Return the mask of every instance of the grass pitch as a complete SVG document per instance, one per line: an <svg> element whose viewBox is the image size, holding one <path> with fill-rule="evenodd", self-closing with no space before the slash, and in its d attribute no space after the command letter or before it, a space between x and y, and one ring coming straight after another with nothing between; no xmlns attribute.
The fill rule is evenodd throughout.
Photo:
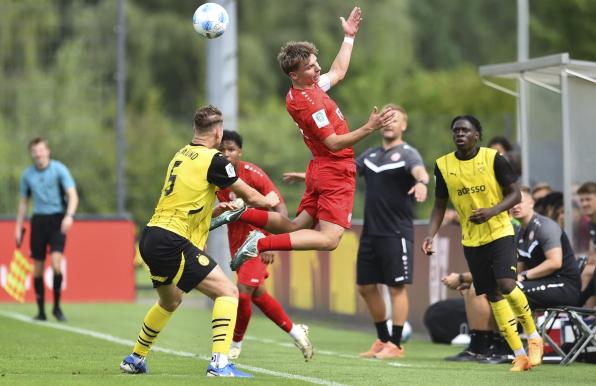
<svg viewBox="0 0 596 386"><path fill-rule="evenodd" d="M30 318L35 312L35 305L2 304L0 308L0 385L169 385L202 384L305 385L310 384L333 385L524 385L592 385L596 368L592 365L575 363L570 366L544 365L522 374L508 373L509 365L488 365L446 362L442 359L457 352L461 348L433 344L427 341L413 340L405 344L406 358L398 361L365 360L357 357L357 353L367 349L374 337L372 328L366 331L313 321L296 320L310 325L312 341L315 347L315 356L311 362L305 363L289 337L255 309L243 347L242 355L236 362L239 368L254 374L255 379L217 379L204 377L210 353L210 310L183 303L157 341L158 351L152 352L148 360L150 374L133 376L120 373L118 366L123 357L129 354L149 304L66 304L63 309L70 321L59 324L52 320L44 323L32 323Z"/></svg>

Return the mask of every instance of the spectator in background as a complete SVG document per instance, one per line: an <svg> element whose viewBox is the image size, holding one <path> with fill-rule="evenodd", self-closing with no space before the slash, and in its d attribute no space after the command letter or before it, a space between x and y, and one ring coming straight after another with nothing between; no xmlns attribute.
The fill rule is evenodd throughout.
<svg viewBox="0 0 596 386"><path fill-rule="evenodd" d="M488 141L487 147L494 149L508 160L515 173L519 176L521 175L521 161L518 152L515 151L512 145L508 139L504 137L500 136L495 136Z"/></svg>
<svg viewBox="0 0 596 386"><path fill-rule="evenodd" d="M546 182L540 182L538 183L537 183L532 187L531 192L532 198L536 201L544 197L552 192L552 189L550 185Z"/></svg>
<svg viewBox="0 0 596 386"><path fill-rule="evenodd" d="M586 307L596 307L596 275L594 275L596 264L596 182L591 181L585 183L580 186L577 192L579 197L580 207L583 215L587 216L590 221L590 231L591 241L589 251L588 262L582 272L582 299Z"/></svg>
<svg viewBox="0 0 596 386"><path fill-rule="evenodd" d="M47 139L38 137L30 141L28 148L34 163L23 172L20 182L20 197L16 219L16 243L20 246L23 235L23 225L30 199L33 204L31 222L31 232L30 245L31 255L34 260L34 284L38 313L33 319L40 321L48 320L45 313L45 298L43 278L43 272L48 246L50 251L53 274L53 287L54 301L53 314L58 321L67 321L60 307L60 300L63 277L61 269L61 265L67 233L73 224L73 218L78 205L78 196L75 183L67 167L59 161L51 159L51 150Z"/></svg>

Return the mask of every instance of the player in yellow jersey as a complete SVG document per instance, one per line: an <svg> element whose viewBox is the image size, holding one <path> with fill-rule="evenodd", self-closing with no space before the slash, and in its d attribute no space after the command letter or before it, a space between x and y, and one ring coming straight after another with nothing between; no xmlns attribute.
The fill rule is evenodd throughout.
<svg viewBox="0 0 596 386"><path fill-rule="evenodd" d="M275 193L264 196L237 177L233 166L218 150L223 134L223 119L221 111L213 106L199 108L195 115L192 141L177 152L169 164L160 198L153 216L143 231L139 243L140 254L150 270L152 282L158 293L159 299L146 315L133 352L122 361L120 367L124 372L134 374L147 372L146 357L155 341L182 300L183 293L196 289L214 300L212 319L212 358L207 370L207 376L253 377L238 370L227 360L236 318L238 299L238 290L217 265L214 260L203 251L207 237L217 189L229 188L251 206L271 208L278 204L279 198Z"/></svg>
<svg viewBox="0 0 596 386"><path fill-rule="evenodd" d="M499 329L516 356L511 371L524 371L541 363L543 342L536 330L526 298L516 283L517 274L516 270L517 262L514 241L514 231L507 212L522 199L516 176L506 159L495 150L477 146L481 138L482 128L480 122L473 116L463 115L453 119L451 126L456 151L438 158L435 165L435 176L436 182L435 201L429 225L428 235L423 242L422 249L428 256L433 253L433 239L441 225L449 198L459 214L462 228L462 242L466 259L471 272L477 295L486 294L490 303ZM522 324L528 337L528 356L524 349L517 330L518 319Z"/></svg>

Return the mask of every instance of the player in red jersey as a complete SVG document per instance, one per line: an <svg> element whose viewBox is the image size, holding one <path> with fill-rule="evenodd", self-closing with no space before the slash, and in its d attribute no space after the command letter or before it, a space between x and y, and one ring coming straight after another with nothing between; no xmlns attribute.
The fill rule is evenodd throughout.
<svg viewBox="0 0 596 386"><path fill-rule="evenodd" d="M265 251L280 250L335 250L345 229L351 227L351 214L355 189L356 170L353 150L351 146L383 126L389 125L396 117L395 109L388 108L379 113L375 106L368 120L362 127L350 132L347 122L336 103L325 93L343 79L348 69L355 37L362 19L360 8L355 6L347 20L340 18L345 37L339 51L328 72L321 75L321 68L317 61L317 48L310 42L288 42L281 49L278 58L281 68L289 77L292 84L286 98L286 108L303 135L304 141L313 155L306 172L306 191L297 210L297 216L293 221L278 213L252 209L226 212L212 221L212 227L239 220L277 234L266 236L259 232L252 232L238 251L232 264L232 269L236 269L243 262ZM320 230L311 230L319 222Z"/></svg>
<svg viewBox="0 0 596 386"><path fill-rule="evenodd" d="M313 356L313 348L308 336L308 326L293 323L284 310L281 304L269 294L263 285L265 280L268 276L267 265L260 259L251 259L243 264L237 271L237 285L239 292L238 314L229 356L233 360L240 355L242 342L251 317L253 302L270 319L293 338L295 344L301 351L307 362ZM265 196L273 192L279 197L280 201L272 210L287 217L287 208L278 189L264 171L252 163L241 161L243 140L241 135L234 131L224 130L221 144L219 150L233 166L238 177ZM228 236L231 255L234 255L252 230L257 229L249 224L242 222L236 222L228 224ZM222 203L234 201L237 197L231 189L225 189L217 192L217 198ZM273 261L273 252L262 252L260 256L265 256L264 260Z"/></svg>

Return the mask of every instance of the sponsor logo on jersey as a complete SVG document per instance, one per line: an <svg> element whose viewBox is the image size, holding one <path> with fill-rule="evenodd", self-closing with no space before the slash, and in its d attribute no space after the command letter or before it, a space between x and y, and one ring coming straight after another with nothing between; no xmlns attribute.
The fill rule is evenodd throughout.
<svg viewBox="0 0 596 386"><path fill-rule="evenodd" d="M345 120L342 113L341 112L339 108L339 106L336 110L336 113L341 120Z"/></svg>
<svg viewBox="0 0 596 386"><path fill-rule="evenodd" d="M318 128L321 128L326 126L330 124L324 109L322 109L312 114L312 116Z"/></svg>
<svg viewBox="0 0 596 386"><path fill-rule="evenodd" d="M236 173L234 168L232 164L230 163L228 163L225 168L226 170L227 175L231 178L236 176Z"/></svg>
<svg viewBox="0 0 596 386"><path fill-rule="evenodd" d="M464 187L460 189L457 189L457 192L458 196L462 196L462 195L478 193L485 192L487 186L483 185L478 185L480 186Z"/></svg>

